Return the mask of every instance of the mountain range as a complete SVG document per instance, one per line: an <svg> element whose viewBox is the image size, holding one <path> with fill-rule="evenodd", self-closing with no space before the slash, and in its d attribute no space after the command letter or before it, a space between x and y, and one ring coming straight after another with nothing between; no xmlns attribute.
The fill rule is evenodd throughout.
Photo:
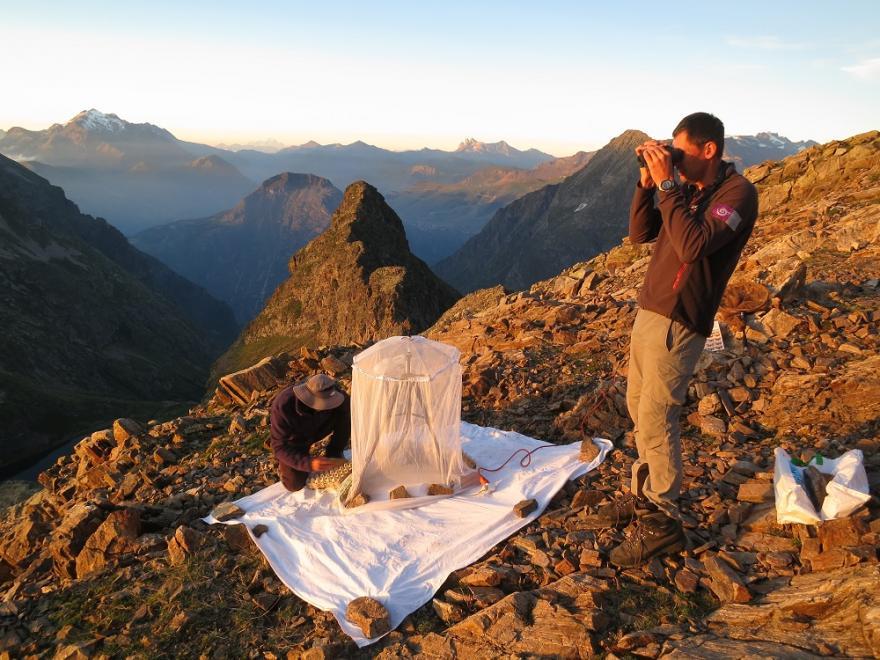
<svg viewBox="0 0 880 660"><path fill-rule="evenodd" d="M536 149L519 150L505 142L485 143L468 137L453 151L430 149L391 151L361 142L322 145L314 141L286 148L272 139L251 145L226 145L229 149L179 140L167 130L148 123L137 124L93 109L81 112L66 123L35 131L14 127L0 134L0 152L22 163L62 188L86 212L103 217L129 236L153 226L223 213L262 182L282 172L303 172L326 178L339 190L358 179L370 180L399 212L407 231L414 253L432 264L450 255L482 229L496 211L523 194L559 181L587 163L583 152L559 160ZM811 142L792 142L774 133L728 138L727 155L742 166L795 153Z"/></svg>
<svg viewBox="0 0 880 660"><path fill-rule="evenodd" d="M469 238L479 232L498 209L523 195L549 184L557 183L586 164L594 153L581 151L572 156L545 161L530 169L495 166L484 167L461 179L447 183L427 180L416 184L401 193L393 193L388 196L389 202L402 217L414 253L432 264L453 253Z"/></svg>
<svg viewBox="0 0 880 660"><path fill-rule="evenodd" d="M312 141L296 146L281 148L273 153L254 149L230 150L180 140L163 128L147 123L131 123L113 114L92 109L81 112L67 122L36 131L13 126L0 136L0 153L21 162L62 188L88 213L105 217L128 235L155 225L187 218L205 217L231 207L258 183L284 171L311 173L328 179L340 189L357 179L370 178L383 192L399 191L427 178L445 183L464 177L489 164L528 169L553 157L533 149L520 151L503 142L488 145L469 138L454 152L430 149L394 152L361 142L321 145Z"/></svg>
<svg viewBox="0 0 880 660"><path fill-rule="evenodd" d="M735 162L740 171L750 166L764 161L781 159L793 155L818 144L814 140L792 141L785 137L773 132L762 132L753 136L743 135L725 137L724 159Z"/></svg>
<svg viewBox="0 0 880 660"><path fill-rule="evenodd" d="M234 165L222 158L223 152L212 147L177 140L169 131L147 123L137 124L92 109L80 113L65 124L55 124L46 130L32 131L17 127L11 128L0 139L0 153L20 162L62 188L86 212L109 219L112 224L126 234L151 225L181 218L202 216L230 206L253 187L253 183L241 174Z"/></svg>

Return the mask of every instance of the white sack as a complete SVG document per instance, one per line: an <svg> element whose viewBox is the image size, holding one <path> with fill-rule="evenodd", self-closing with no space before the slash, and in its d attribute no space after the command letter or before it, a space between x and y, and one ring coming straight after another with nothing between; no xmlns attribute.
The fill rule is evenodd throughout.
<svg viewBox="0 0 880 660"><path fill-rule="evenodd" d="M803 486L803 472L805 468L793 464L788 453L783 448L775 448L774 486L777 520L780 524L789 523L815 524L819 522L848 516L870 499L868 480L863 462L863 454L859 449L850 450L835 460L817 456L809 463L822 473L833 476L833 480L827 485L826 496L821 511L817 512Z"/></svg>

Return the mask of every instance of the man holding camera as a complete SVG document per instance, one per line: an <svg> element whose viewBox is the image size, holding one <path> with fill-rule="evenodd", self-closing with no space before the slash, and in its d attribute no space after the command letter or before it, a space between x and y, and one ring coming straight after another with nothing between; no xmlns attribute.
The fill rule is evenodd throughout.
<svg viewBox="0 0 880 660"><path fill-rule="evenodd" d="M641 168L630 209L629 238L634 243L656 242L639 299L639 308L632 331L626 402L633 424L638 457L632 468L631 494L603 507L598 514L614 525L633 522L624 541L610 552L610 561L621 567L637 566L656 556L683 550L685 542L678 506L682 475L679 416L694 369L712 327L722 294L752 231L758 212L756 188L735 170L734 164L723 161L724 129L722 122L711 114L699 112L683 118L673 132L672 146L651 139L635 149Z"/></svg>

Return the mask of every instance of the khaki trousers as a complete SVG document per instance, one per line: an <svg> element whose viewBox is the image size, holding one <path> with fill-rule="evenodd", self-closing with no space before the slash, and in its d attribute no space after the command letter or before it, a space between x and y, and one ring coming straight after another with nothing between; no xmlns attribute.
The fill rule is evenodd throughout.
<svg viewBox="0 0 880 660"><path fill-rule="evenodd" d="M682 474L682 466L679 419L682 405L685 401L688 385L706 341L705 337L666 317L650 311L639 308L632 331L627 386L627 407L634 424L634 433L639 459L633 464L631 489L634 494L646 497L668 513L677 517Z"/></svg>

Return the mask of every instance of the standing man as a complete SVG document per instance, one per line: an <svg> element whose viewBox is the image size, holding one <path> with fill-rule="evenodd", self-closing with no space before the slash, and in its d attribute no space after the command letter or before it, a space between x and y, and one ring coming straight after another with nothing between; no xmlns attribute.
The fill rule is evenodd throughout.
<svg viewBox="0 0 880 660"><path fill-rule="evenodd" d="M632 332L627 388L627 409L633 421L638 458L632 468L631 495L603 507L600 514L612 523L627 523L635 519L639 510L649 510L629 529L625 540L610 552L610 561L621 567L637 566L656 556L682 550L685 542L678 506L682 476L679 417L689 383L713 323L724 289L752 232L758 211L757 192L754 186L721 158L724 146L723 122L711 114L700 112L686 116L675 128L671 147L650 139L635 149L642 166L630 209L629 238L634 243L656 242L638 302L639 307Z"/></svg>
<svg viewBox="0 0 880 660"><path fill-rule="evenodd" d="M331 469L343 462L342 453L351 438L350 398L337 388L336 380L325 374L315 374L302 383L289 386L281 391L273 400L270 415L271 430L270 435L272 449L278 465L280 479L287 490L293 492L303 489L310 472L319 472ZM332 435L326 450L327 458L309 456L310 446L328 435Z"/></svg>

